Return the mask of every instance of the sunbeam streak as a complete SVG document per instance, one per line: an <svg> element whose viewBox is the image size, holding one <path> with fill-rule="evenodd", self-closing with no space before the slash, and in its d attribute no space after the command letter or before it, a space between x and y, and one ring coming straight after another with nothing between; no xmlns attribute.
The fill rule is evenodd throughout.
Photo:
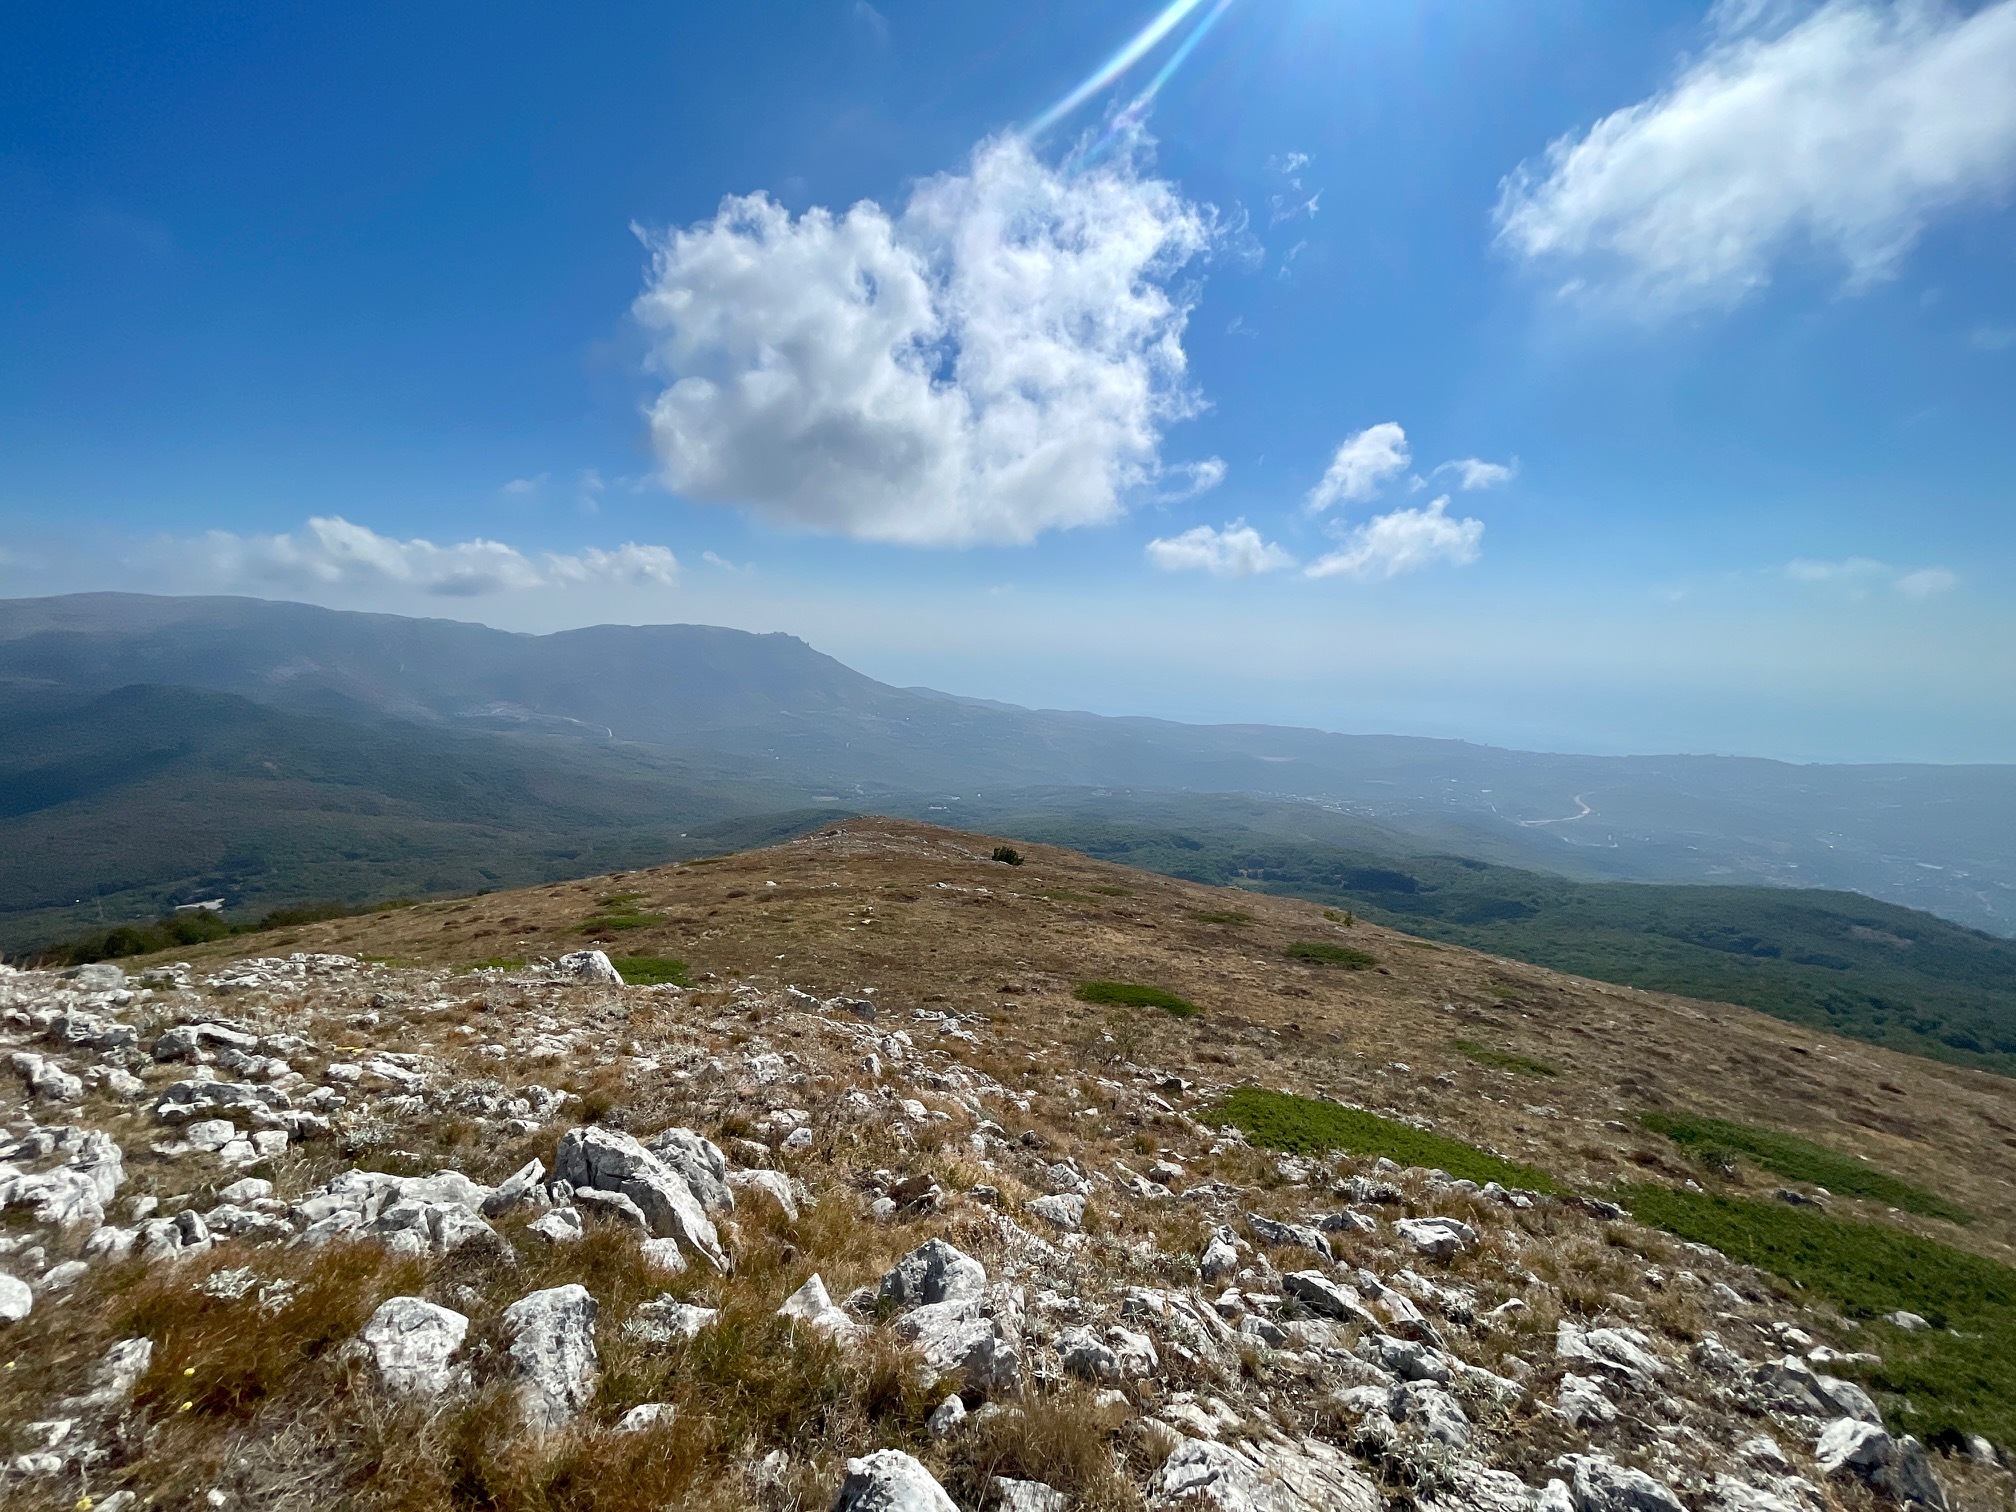
<svg viewBox="0 0 2016 1512"><path fill-rule="evenodd" d="M1038 135L1057 123L1092 96L1119 78L1202 4L1205 0L1173 0L1161 12L1099 68L1029 124L1028 135Z"/></svg>

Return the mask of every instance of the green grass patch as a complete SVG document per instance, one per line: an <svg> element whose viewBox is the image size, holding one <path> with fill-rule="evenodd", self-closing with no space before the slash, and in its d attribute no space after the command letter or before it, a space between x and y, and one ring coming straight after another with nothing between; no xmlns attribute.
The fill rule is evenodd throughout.
<svg viewBox="0 0 2016 1512"><path fill-rule="evenodd" d="M1732 1157L1741 1157L1785 1179L1823 1187L1832 1193L1869 1199L1919 1214L1963 1224L1972 1220L1967 1210L1859 1159L1790 1134L1704 1116L1651 1111L1641 1114L1638 1121L1647 1129L1663 1135L1713 1165L1727 1165Z"/></svg>
<svg viewBox="0 0 2016 1512"><path fill-rule="evenodd" d="M612 957L612 963L628 985L645 986L668 984L690 988L690 967L682 960L665 956L639 955Z"/></svg>
<svg viewBox="0 0 2016 1512"><path fill-rule="evenodd" d="M1107 1005L1158 1008L1178 1018L1194 1017L1201 1011L1196 1004L1164 989L1146 985L1105 981L1086 981L1078 984L1073 995L1083 1002Z"/></svg>
<svg viewBox="0 0 2016 1512"><path fill-rule="evenodd" d="M623 908L603 912L586 920L578 929L582 935L599 936L649 927L662 921L662 915L628 908Z"/></svg>
<svg viewBox="0 0 2016 1512"><path fill-rule="evenodd" d="M1134 889L1116 885L1093 885L1088 888L1091 893L1107 896L1130 896Z"/></svg>
<svg viewBox="0 0 2016 1512"><path fill-rule="evenodd" d="M1854 1345L1881 1355L1882 1364L1858 1372L1884 1409L1886 1421L1924 1438L1972 1432L2003 1444L2016 1443L2016 1271L1995 1261L1882 1224L1841 1220L1819 1210L1649 1185L1626 1186L1619 1196L1639 1220L1720 1250L1736 1260L1771 1272L1838 1305L1850 1317L1874 1320L1901 1308L1933 1321L1935 1331L1909 1333L1879 1324Z"/></svg>
<svg viewBox="0 0 2016 1512"><path fill-rule="evenodd" d="M1312 964L1341 967L1352 970L1361 970L1377 965L1376 958L1368 952L1331 942L1315 941L1296 941L1287 946L1286 954L1292 959Z"/></svg>
<svg viewBox="0 0 2016 1512"><path fill-rule="evenodd" d="M1559 1190L1550 1176L1535 1168L1501 1159L1471 1145L1364 1111L1332 1102L1247 1086L1236 1088L1199 1117L1209 1125L1239 1127L1254 1144L1295 1154L1315 1154L1336 1150L1372 1157L1384 1156L1406 1166L1438 1168L1454 1177L1544 1192Z"/></svg>
<svg viewBox="0 0 2016 1512"><path fill-rule="evenodd" d="M1225 911L1191 911L1188 916L1192 921L1208 924L1231 926L1245 926L1255 922L1254 916L1242 911L1229 910Z"/></svg>
<svg viewBox="0 0 2016 1512"><path fill-rule="evenodd" d="M1543 1061L1467 1039L1456 1039L1451 1041L1452 1048L1472 1060L1486 1067L1540 1077L1554 1077L1560 1074L1559 1069Z"/></svg>

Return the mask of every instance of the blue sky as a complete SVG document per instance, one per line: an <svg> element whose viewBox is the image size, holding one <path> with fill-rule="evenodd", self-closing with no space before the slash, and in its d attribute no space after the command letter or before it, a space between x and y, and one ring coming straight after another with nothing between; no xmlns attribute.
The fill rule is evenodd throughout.
<svg viewBox="0 0 2016 1512"><path fill-rule="evenodd" d="M2016 756L2016 5L1726 0L1721 4L1385 0L915 5L46 7L13 23L0 92L0 594L104 588L257 594L541 629L600 621L699 621L794 632L876 677L1047 706L1437 734L1551 749L1735 751L1809 759L2009 760ZM1132 67L1031 131L1158 17L1176 22Z"/></svg>

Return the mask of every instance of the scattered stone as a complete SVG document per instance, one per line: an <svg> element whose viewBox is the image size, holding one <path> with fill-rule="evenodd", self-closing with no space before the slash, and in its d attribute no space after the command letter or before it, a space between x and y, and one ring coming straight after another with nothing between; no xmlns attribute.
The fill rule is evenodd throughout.
<svg viewBox="0 0 2016 1512"><path fill-rule="evenodd" d="M1857 1478L1892 1500L1945 1511L1948 1502L1922 1445L1913 1437L1894 1438L1878 1425L1846 1416L1829 1424L1821 1433L1815 1452L1815 1464L1827 1478Z"/></svg>
<svg viewBox="0 0 2016 1512"><path fill-rule="evenodd" d="M598 1357L593 1334L597 1308L593 1298L579 1283L533 1292L504 1310L503 1321L512 1338L509 1351L514 1373L520 1379L519 1402L527 1426L540 1430L565 1427L594 1396Z"/></svg>
<svg viewBox="0 0 2016 1512"><path fill-rule="evenodd" d="M1234 1445L1207 1439L1186 1439L1176 1446L1149 1482L1150 1506L1155 1509L1207 1509L1211 1512L1378 1512L1383 1503L1375 1487L1338 1451L1309 1438L1293 1444L1254 1440Z"/></svg>
<svg viewBox="0 0 2016 1512"><path fill-rule="evenodd" d="M992 1482L998 1512L1067 1512L1071 1498L1043 1483L996 1476Z"/></svg>
<svg viewBox="0 0 2016 1512"><path fill-rule="evenodd" d="M955 1393L948 1396L932 1413L927 1421L927 1430L934 1439L941 1439L949 1436L968 1415L962 1398Z"/></svg>
<svg viewBox="0 0 2016 1512"><path fill-rule="evenodd" d="M28 1285L15 1276L0 1271L0 1323L14 1323L24 1319L33 1311L34 1293Z"/></svg>
<svg viewBox="0 0 2016 1512"><path fill-rule="evenodd" d="M1314 1252L1327 1261L1335 1258L1325 1237L1319 1230L1303 1225L1278 1222L1256 1213L1249 1212L1245 1216L1256 1238L1265 1244L1283 1247L1297 1247Z"/></svg>
<svg viewBox="0 0 2016 1512"><path fill-rule="evenodd" d="M1075 1193L1062 1193L1032 1199L1024 1205L1026 1210L1045 1220L1061 1231L1074 1232L1082 1228L1086 1204L1084 1196Z"/></svg>
<svg viewBox="0 0 2016 1512"><path fill-rule="evenodd" d="M600 950L590 949L563 954L553 964L555 975L580 983L623 987L623 979L606 953Z"/></svg>
<svg viewBox="0 0 2016 1512"><path fill-rule="evenodd" d="M528 1231L554 1245L581 1242L585 1233L580 1212L573 1208L555 1208L528 1226Z"/></svg>
<svg viewBox="0 0 2016 1512"><path fill-rule="evenodd" d="M798 1322L842 1341L849 1341L859 1335L862 1328L832 1301L820 1276L815 1273L777 1309L777 1315Z"/></svg>
<svg viewBox="0 0 2016 1512"><path fill-rule="evenodd" d="M1641 1471L1618 1464L1602 1455L1565 1455L1555 1464L1571 1473L1570 1491L1575 1512L1687 1512L1672 1489Z"/></svg>
<svg viewBox="0 0 2016 1512"><path fill-rule="evenodd" d="M394 1394L434 1397L451 1388L458 1374L448 1364L465 1339L471 1321L462 1314L415 1297L394 1297L381 1304L364 1327L360 1338L370 1351L384 1389Z"/></svg>
<svg viewBox="0 0 2016 1512"><path fill-rule="evenodd" d="M637 1405L625 1413L615 1426L614 1432L626 1434L646 1431L672 1422L675 1415L675 1409L671 1404L652 1402Z"/></svg>
<svg viewBox="0 0 2016 1512"><path fill-rule="evenodd" d="M1462 1250L1475 1247L1478 1234L1467 1224L1449 1217L1398 1218L1394 1224L1395 1231L1424 1256L1437 1259L1449 1259Z"/></svg>
<svg viewBox="0 0 2016 1512"><path fill-rule="evenodd" d="M934 1238L910 1252L881 1280L877 1297L905 1308L949 1302L980 1302L986 1297L987 1273L981 1264L941 1238Z"/></svg>
<svg viewBox="0 0 2016 1512"><path fill-rule="evenodd" d="M847 1461L845 1478L831 1512L959 1512L955 1504L931 1474L917 1459L902 1451L887 1449Z"/></svg>
<svg viewBox="0 0 2016 1512"><path fill-rule="evenodd" d="M1596 1380L1567 1372L1562 1378L1557 1395L1557 1410L1571 1425L1587 1428L1615 1422L1617 1410Z"/></svg>

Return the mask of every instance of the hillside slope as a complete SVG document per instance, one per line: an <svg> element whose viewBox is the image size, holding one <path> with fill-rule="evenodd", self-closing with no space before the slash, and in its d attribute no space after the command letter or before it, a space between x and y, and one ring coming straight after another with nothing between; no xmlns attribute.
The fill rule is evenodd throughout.
<svg viewBox="0 0 2016 1512"><path fill-rule="evenodd" d="M2016 1212L2008 1082L1798 1032L1761 1016L1598 985L1328 918L1313 905L1206 888L1044 849L1007 864L989 838L895 821L859 821L763 851L336 922L218 947L136 977L0 972L9 1245L0 1257L6 1495L24 1505L626 1512L830 1507L1121 1512L1520 1512L2000 1509L2016 1485L1999 1461L2016 1436ZM1704 1159L1634 1120L1654 1108L1676 1129L1712 1109L1732 1117L1743 1157ZM601 939L620 944L618 982L601 956L497 962ZM1773 1166L1847 1172L1832 1195Z"/></svg>
<svg viewBox="0 0 2016 1512"><path fill-rule="evenodd" d="M778 779L876 808L923 794L940 803L1029 786L1128 787L1283 795L1322 801L1462 853L1599 880L1742 881L1851 889L2006 934L2016 933L2016 766L1808 766L1718 757L1589 757L1501 750L1460 742L1250 725L1200 726L1022 708L878 684L793 638L697 626L601 626L538 637L461 623L348 613L256 600L86 595L0 602L0 681L84 692L150 682L204 687L303 712L537 733L572 742L630 742L765 764Z"/></svg>
<svg viewBox="0 0 2016 1512"><path fill-rule="evenodd" d="M1004 864L992 838L879 819L845 824L767 850L351 919L205 948L137 975L0 972L8 1246L0 1255L0 1436L9 1501L133 1512L141 1505L545 1512L863 1508L1037 1512L1567 1512L1854 1512L1890 1506L2000 1512L2016 1485L1999 1461L2016 1439L2015 1098L2007 1081L1811 1034L1754 1014L1610 987L1327 918L1316 905L1199 886L1043 848ZM1741 1151L1707 1155L1638 1121L1682 1130L1717 1112ZM619 984L599 959L497 961L603 940L618 954Z"/></svg>
<svg viewBox="0 0 2016 1512"><path fill-rule="evenodd" d="M2016 943L1853 893L1723 885L1592 883L1423 850L1405 838L1305 808L1238 800L1107 795L1096 805L1056 796L1049 807L989 809L987 819L1003 831L1188 879L1314 900L1405 931L1602 980L1751 1007L1784 1019L1909 1052L2016 1073Z"/></svg>
<svg viewBox="0 0 2016 1512"><path fill-rule="evenodd" d="M186 688L143 685L96 695L0 690L0 947L20 951L101 923L153 918L174 903L222 895L235 912L322 899L356 902L441 891L468 892L722 848L737 831L699 835L712 825L809 805L809 795L730 759L682 762L621 751L585 756L574 748L384 721L366 722L287 713L235 696Z"/></svg>

